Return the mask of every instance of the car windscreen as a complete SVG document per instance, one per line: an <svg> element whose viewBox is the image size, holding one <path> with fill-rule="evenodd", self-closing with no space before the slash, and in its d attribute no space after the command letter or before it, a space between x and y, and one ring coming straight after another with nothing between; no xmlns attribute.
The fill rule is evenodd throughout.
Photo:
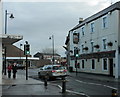
<svg viewBox="0 0 120 97"><path fill-rule="evenodd" d="M61 66L53 66L53 70L61 70L65 68Z"/></svg>

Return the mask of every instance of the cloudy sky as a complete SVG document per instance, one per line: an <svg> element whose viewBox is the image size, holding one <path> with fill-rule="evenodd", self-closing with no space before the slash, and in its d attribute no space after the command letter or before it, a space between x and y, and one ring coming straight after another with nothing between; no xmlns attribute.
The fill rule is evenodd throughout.
<svg viewBox="0 0 120 97"><path fill-rule="evenodd" d="M8 19L8 30L7 32L8 34L23 35L23 40L15 44L15 45L19 47L20 43L25 44L25 41L28 41L31 46L31 54L33 55L38 52L41 52L43 49L48 48L52 48L52 41L50 40L49 39L50 36L54 35L55 45L55 47L60 55L65 56L65 51L63 47L62 47L65 43L66 37L68 33L68 31L76 25L78 24L79 17L80 18L84 18L84 19L92 15L109 6L110 6L111 2L114 3L120 0L66 0L66 2L61 0L33 0L29 0L29 2L28 2L24 0L24 2L21 0L17 0L17 2L14 1L16 0L9 0L11 2L8 2L8 0L5 0L4 0L3 5L3 13L4 11L4 14L6 9L9 13L13 13L15 18L13 19Z"/></svg>

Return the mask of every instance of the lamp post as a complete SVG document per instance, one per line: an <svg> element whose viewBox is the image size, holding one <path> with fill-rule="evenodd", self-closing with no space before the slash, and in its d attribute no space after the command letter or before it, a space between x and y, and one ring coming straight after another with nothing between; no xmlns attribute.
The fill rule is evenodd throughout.
<svg viewBox="0 0 120 97"><path fill-rule="evenodd" d="M24 45L20 43L20 65L21 63L21 46Z"/></svg>
<svg viewBox="0 0 120 97"><path fill-rule="evenodd" d="M14 17L12 13L8 13L6 9L5 11L5 34L7 34L7 15L11 15L10 16L9 18L13 19Z"/></svg>
<svg viewBox="0 0 120 97"><path fill-rule="evenodd" d="M54 65L54 35L50 36L52 37L49 37L49 39L52 39L52 43L53 53L53 59L52 60Z"/></svg>
<svg viewBox="0 0 120 97"><path fill-rule="evenodd" d="M9 18L13 19L14 17L12 13L8 13L6 9L5 11L5 34L7 34L7 15L11 15L10 16ZM5 50L4 59L4 65L3 63L4 67L3 65L4 69L4 75L6 75L6 53L7 47L5 45L4 50Z"/></svg>

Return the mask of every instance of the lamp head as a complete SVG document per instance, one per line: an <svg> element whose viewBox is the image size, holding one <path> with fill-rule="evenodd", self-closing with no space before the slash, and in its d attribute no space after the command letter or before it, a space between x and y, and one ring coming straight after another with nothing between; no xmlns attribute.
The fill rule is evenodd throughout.
<svg viewBox="0 0 120 97"><path fill-rule="evenodd" d="M13 19L14 17L12 13L9 18Z"/></svg>

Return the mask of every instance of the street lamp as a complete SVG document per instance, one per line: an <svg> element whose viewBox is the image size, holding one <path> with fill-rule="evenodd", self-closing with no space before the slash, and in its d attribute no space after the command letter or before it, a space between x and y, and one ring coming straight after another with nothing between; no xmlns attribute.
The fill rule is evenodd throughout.
<svg viewBox="0 0 120 97"><path fill-rule="evenodd" d="M7 34L7 15L11 15L10 16L9 18L13 19L14 17L12 13L8 13L6 9L5 11L5 34Z"/></svg>
<svg viewBox="0 0 120 97"><path fill-rule="evenodd" d="M52 60L54 65L54 35L50 36L52 37L49 37L50 41L52 38L52 42L53 52L53 59Z"/></svg>
<svg viewBox="0 0 120 97"><path fill-rule="evenodd" d="M8 13L6 9L5 11L5 34L7 34L7 15L11 15L10 16L9 18L13 19L14 17L12 13ZM4 75L6 75L6 52L7 48L8 47L4 46L4 52L5 50L4 58L4 62L3 66L4 68Z"/></svg>

